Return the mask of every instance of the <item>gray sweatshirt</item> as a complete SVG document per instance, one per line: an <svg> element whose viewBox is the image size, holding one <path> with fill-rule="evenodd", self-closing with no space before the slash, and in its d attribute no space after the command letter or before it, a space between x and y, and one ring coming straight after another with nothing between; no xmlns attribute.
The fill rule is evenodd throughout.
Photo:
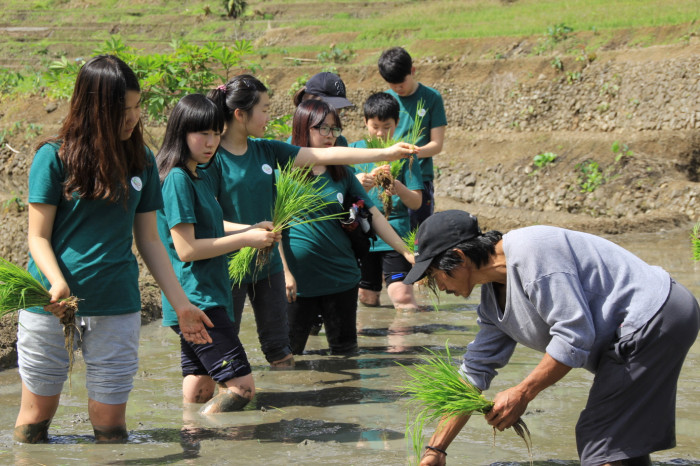
<svg viewBox="0 0 700 466"><path fill-rule="evenodd" d="M670 275L659 267L649 265L633 254L608 240L589 234L549 226L534 226L511 231L503 236L503 246L507 265L506 304L503 312L499 309L492 284L481 285L481 302L477 310L480 329L464 356L461 370L472 383L482 390L487 390L498 369L507 364L517 343L548 354L561 363L574 368L582 367L595 373L600 355L615 337L633 332L651 319L664 303L670 291Z"/></svg>

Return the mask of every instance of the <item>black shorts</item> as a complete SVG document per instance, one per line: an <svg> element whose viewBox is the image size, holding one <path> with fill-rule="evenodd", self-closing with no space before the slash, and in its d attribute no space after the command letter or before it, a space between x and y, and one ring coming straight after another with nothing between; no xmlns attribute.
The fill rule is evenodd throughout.
<svg viewBox="0 0 700 466"><path fill-rule="evenodd" d="M387 286L395 282L402 282L411 268L411 264L400 254L392 250L392 251L371 252L362 262L361 273L361 280L359 284L359 288L380 292L382 289L382 277Z"/></svg>
<svg viewBox="0 0 700 466"><path fill-rule="evenodd" d="M182 375L210 375L215 382L223 383L231 379L247 375L252 372L246 353L236 333L233 325L224 307L216 307L204 311L215 326L212 328L206 328L213 342L204 344L193 344L185 340L178 325L170 326L180 337Z"/></svg>
<svg viewBox="0 0 700 466"><path fill-rule="evenodd" d="M643 456L675 446L675 411L677 382L685 356L695 341L700 325L700 309L696 300L686 288L672 280L671 289L666 302L652 319L639 329L612 342L609 348L601 357L585 408L582 412L576 427L577 446L582 466L593 466Z"/></svg>

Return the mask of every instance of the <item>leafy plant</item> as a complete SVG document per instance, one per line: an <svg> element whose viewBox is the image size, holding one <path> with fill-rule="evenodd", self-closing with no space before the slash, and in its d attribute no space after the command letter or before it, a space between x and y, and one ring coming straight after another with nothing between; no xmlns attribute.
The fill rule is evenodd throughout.
<svg viewBox="0 0 700 466"><path fill-rule="evenodd" d="M692 252L693 260L697 262L700 261L700 221L694 225L690 235L692 248Z"/></svg>
<svg viewBox="0 0 700 466"><path fill-rule="evenodd" d="M320 52L317 56L318 60L323 63L347 63L354 57L355 53L351 48L346 49L342 49L332 44L329 49L330 50Z"/></svg>
<svg viewBox="0 0 700 466"><path fill-rule="evenodd" d="M550 152L545 152L535 155L533 158L533 163L538 169L546 166L554 162L558 158L557 154Z"/></svg>
<svg viewBox="0 0 700 466"><path fill-rule="evenodd" d="M615 158L615 162L619 162L619 161L629 157L632 157L634 154L627 144L618 142L617 140L612 143L611 149L614 154L617 154Z"/></svg>
<svg viewBox="0 0 700 466"><path fill-rule="evenodd" d="M226 13L229 18L237 19L243 16L248 5L246 1L242 0L222 0Z"/></svg>
<svg viewBox="0 0 700 466"><path fill-rule="evenodd" d="M283 115L283 116L270 120L266 127L264 138L269 139L286 140L291 135L292 129L291 123L292 115Z"/></svg>
<svg viewBox="0 0 700 466"><path fill-rule="evenodd" d="M578 183L582 192L594 192L604 181L604 177L602 172L598 163L592 160L588 160L578 164L574 167L581 172L577 180Z"/></svg>
<svg viewBox="0 0 700 466"><path fill-rule="evenodd" d="M272 217L273 231L278 232L297 225L341 218L345 212L330 214L322 214L322 210L337 201L325 201L322 193L327 183L320 183L318 178L309 177L308 170L295 168L291 163L283 168L278 167L278 173L276 181L276 196L271 217ZM229 276L235 285L240 284L245 277L250 273L253 257L256 253L256 249L247 247L242 249L231 257L229 263ZM271 247L259 250L255 261L254 276L268 261Z"/></svg>
<svg viewBox="0 0 700 466"><path fill-rule="evenodd" d="M445 418L449 419L454 417L488 413L493 406L493 402L485 398L478 389L464 378L453 364L448 344L446 342L444 355L427 348L429 356L422 356L422 364L415 364L411 366L404 366L399 363L405 370L410 379L399 387L403 394L410 397L409 404L417 407L418 411L414 425L422 426L428 423ZM517 423L512 426L517 435L523 439L529 452L531 452L531 438L529 430L522 419L518 419Z"/></svg>

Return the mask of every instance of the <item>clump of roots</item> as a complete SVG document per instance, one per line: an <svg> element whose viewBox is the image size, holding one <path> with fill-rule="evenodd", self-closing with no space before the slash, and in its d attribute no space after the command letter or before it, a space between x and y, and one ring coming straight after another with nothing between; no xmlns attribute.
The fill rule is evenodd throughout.
<svg viewBox="0 0 700 466"><path fill-rule="evenodd" d="M64 345L68 354L69 362L68 376L69 378L69 387L72 388L71 380L71 376L74 360L74 340L76 333L80 336L80 330L76 323L75 317L78 309L78 299L74 296L72 296L63 301L66 305L66 309L64 315L59 319L63 327L64 339Z"/></svg>
<svg viewBox="0 0 700 466"><path fill-rule="evenodd" d="M381 188L379 196L383 205L384 215L387 220L390 216L392 211L392 195L394 184L394 178L389 174L383 171L378 171L375 177L375 184L377 188Z"/></svg>

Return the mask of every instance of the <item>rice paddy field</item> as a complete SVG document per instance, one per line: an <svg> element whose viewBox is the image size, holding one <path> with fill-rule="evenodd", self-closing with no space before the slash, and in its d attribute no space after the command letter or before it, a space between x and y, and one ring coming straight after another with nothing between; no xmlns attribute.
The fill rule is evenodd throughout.
<svg viewBox="0 0 700 466"><path fill-rule="evenodd" d="M405 430L407 418L406 401L396 389L407 377L397 362L407 365L419 362L427 349L442 350L447 342L454 356L459 357L477 330L475 311L479 296L467 300L442 295L438 312L398 313L389 308L360 308L358 319L360 355L348 358L327 356L324 334L310 339L307 354L300 357L294 371L270 371L258 346L252 315L247 309L243 316L242 337L252 363L258 392L254 401L244 412L202 416L193 409L183 409L180 398L179 350L174 333L155 322L142 328L139 371L127 410L129 441L126 445L95 445L86 412L86 394L83 387L84 366L79 358L74 369L72 393L65 387L61 405L52 425L49 445L16 445L11 441L12 427L19 405L20 383L16 368L0 372L0 419L6 428L0 431L0 464L103 464L126 465L175 464L268 464L411 465ZM534 465L578 465L572 429L584 404L592 375L582 370L575 370L532 402L523 418L532 435ZM696 343L688 356L680 380L677 411L677 448L652 455L654 465L700 465L700 345ZM477 465L528 465L529 458L525 443L510 430L494 436L482 417L474 417L449 448L450 464ZM690 245L685 230L648 234L627 234L611 238L652 263L661 265L696 294L700 295L700 268L690 261ZM540 354L518 347L511 362L494 381L487 398L521 380L539 360ZM425 435L430 435L435 425L427 425ZM674 245L661 249L657 244Z"/></svg>

